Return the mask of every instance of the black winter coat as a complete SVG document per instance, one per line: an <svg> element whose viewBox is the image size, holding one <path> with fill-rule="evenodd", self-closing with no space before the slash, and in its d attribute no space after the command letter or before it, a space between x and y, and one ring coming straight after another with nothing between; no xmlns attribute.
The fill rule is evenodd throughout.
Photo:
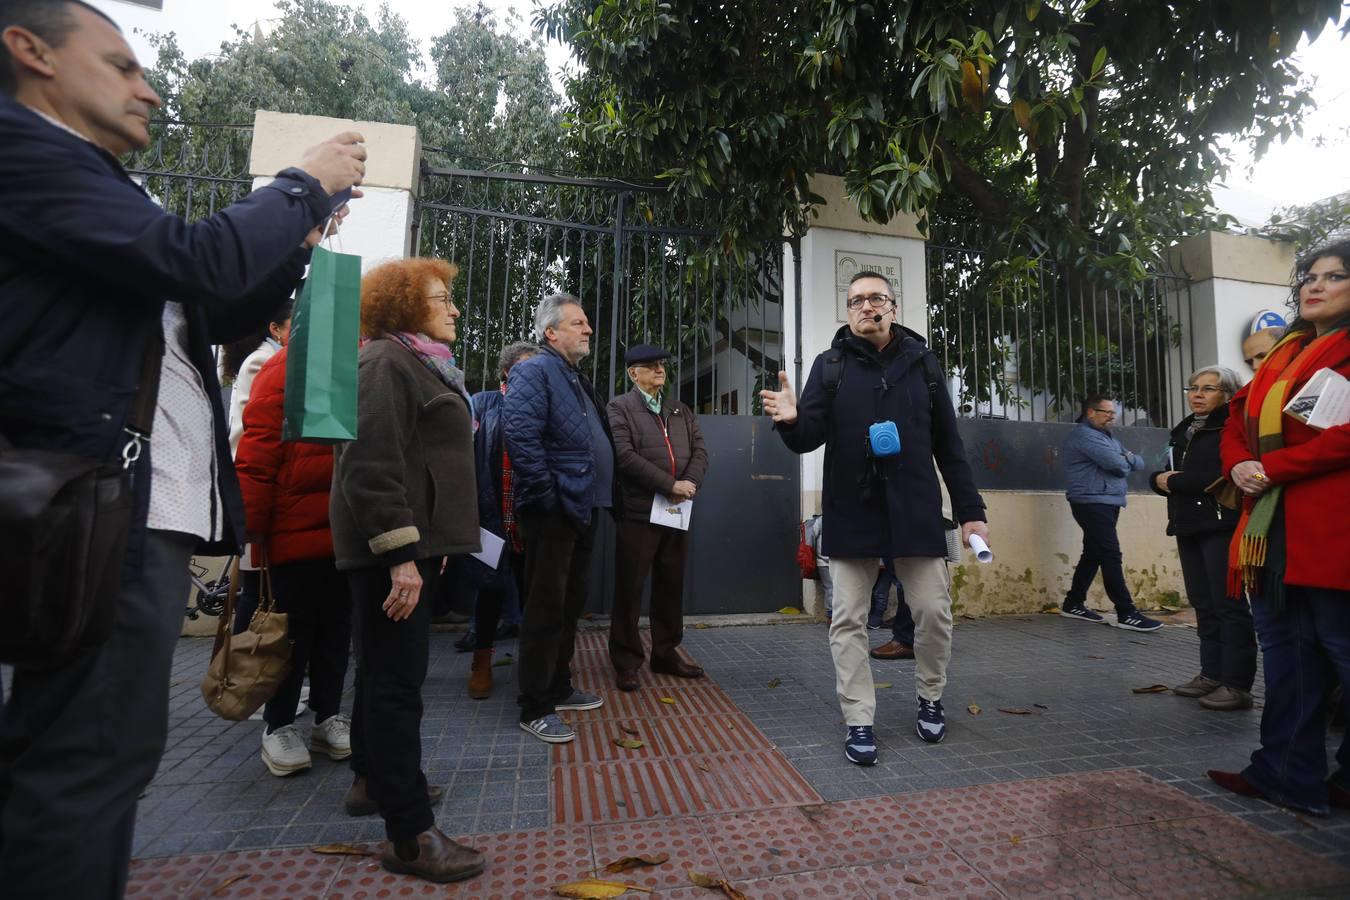
<svg viewBox="0 0 1350 900"><path fill-rule="evenodd" d="M1150 473L1149 484L1153 491L1167 497L1168 515L1167 534L1186 536L1234 530L1240 513L1222 506L1205 489L1223 475L1220 453L1220 438L1230 409L1225 403L1209 414L1204 424L1187 443L1185 433L1195 418L1193 414L1183 419L1171 432L1172 465L1179 472L1168 479L1168 492L1158 491L1155 480L1159 472Z"/></svg>
<svg viewBox="0 0 1350 900"><path fill-rule="evenodd" d="M817 356L798 402L798 418L791 426L777 426L786 447L801 454L825 445L822 509L824 520L821 553L832 558L939 557L946 556L939 469L951 495L955 517L961 522L986 521L984 502L975 486L946 386L938 379L932 398L923 357L931 354L919 334L894 324L891 342L880 352L842 326L832 342L833 350L842 352L843 365L833 404L829 400L823 382L824 353ZM900 433L901 454L878 461L885 479L867 500L858 482L869 464L864 445L869 424L894 420Z"/></svg>
<svg viewBox="0 0 1350 900"><path fill-rule="evenodd" d="M136 392L147 347L161 335L164 301L182 302L188 326L188 356L200 375L212 408L225 529L198 549L211 552L236 552L243 538L244 514L231 456L211 345L233 342L259 326L296 285L310 254L298 248L307 233L328 215L329 200L317 181L297 169L284 170L273 183L206 219L191 224L159 207L108 152L46 121L14 100L0 96L0 182L5 185L0 205L0 439L19 447L67 452L95 459L112 459L124 442L122 431ZM147 508L153 438L134 470L138 510L131 535L128 566L135 572Z"/></svg>

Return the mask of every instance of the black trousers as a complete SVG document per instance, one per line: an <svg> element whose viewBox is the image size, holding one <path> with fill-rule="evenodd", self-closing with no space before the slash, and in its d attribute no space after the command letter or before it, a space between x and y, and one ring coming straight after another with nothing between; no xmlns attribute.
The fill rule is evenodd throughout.
<svg viewBox="0 0 1350 900"><path fill-rule="evenodd" d="M609 640L609 650L611 661L616 670L636 670L645 662L639 627L643 588L650 573L651 577L649 616L652 644L652 659L668 662L678 659L676 650L682 641L684 572L688 545L688 532L635 520L624 520L617 524L615 593Z"/></svg>
<svg viewBox="0 0 1350 900"><path fill-rule="evenodd" d="M1065 608L1085 605L1087 593L1100 567L1105 589L1119 616L1133 612L1135 607L1123 574L1122 556L1116 530L1121 507L1104 504L1088 504L1070 503L1072 515L1083 531L1082 553L1073 574L1070 589L1063 604Z"/></svg>
<svg viewBox="0 0 1350 900"><path fill-rule="evenodd" d="M434 826L434 818L421 765L422 688L428 669L431 608L441 565L441 558L416 561L423 584L419 602L408 619L393 622L381 608L391 589L391 576L387 568L365 568L347 571L353 606L354 640L357 664L352 718L353 772L366 778L370 796L380 804L389 840L406 841Z"/></svg>
<svg viewBox="0 0 1350 900"><path fill-rule="evenodd" d="M138 797L155 775L167 738L170 671L189 589L188 566L197 538L176 532L149 531L141 575L107 600L118 604L115 628L106 643L60 668L46 671L15 670L8 702L0 716L0 894L7 898L121 898L126 886Z"/></svg>
<svg viewBox="0 0 1350 900"><path fill-rule="evenodd" d="M518 648L520 662L518 666L520 721L528 722L557 711L555 704L567 698L573 691L570 666L575 650L576 626L589 594L590 564L600 509L593 510L589 525L580 526L559 511L517 510L517 515L525 547L524 570L524 609Z"/></svg>
<svg viewBox="0 0 1350 900"><path fill-rule="evenodd" d="M294 722L303 681L308 672L311 688L308 704L315 714L315 722L321 722L338 713L348 664L352 625L352 608L346 576L337 570L333 559L319 559L272 565L271 579L278 610L287 614L289 636L292 642L291 665L288 675L264 709L264 718L270 732Z"/></svg>
<svg viewBox="0 0 1350 900"><path fill-rule="evenodd" d="M1254 682L1257 660L1257 648L1252 616L1246 599L1226 597L1227 558L1232 531L1224 531L1191 536L1177 536L1178 551L1188 599L1196 614L1198 636L1200 640L1201 674L1226 686L1249 692Z"/></svg>

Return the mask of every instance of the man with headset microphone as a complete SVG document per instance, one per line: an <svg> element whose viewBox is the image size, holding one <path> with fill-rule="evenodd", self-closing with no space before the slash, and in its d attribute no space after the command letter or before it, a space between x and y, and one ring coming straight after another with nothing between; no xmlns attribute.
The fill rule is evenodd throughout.
<svg viewBox="0 0 1350 900"><path fill-rule="evenodd" d="M939 471L948 488L965 543L973 533L989 541L984 502L975 486L939 363L918 334L895 323L895 293L887 277L863 270L852 277L847 294L848 324L838 330L829 349L816 357L799 401L783 371L779 373L780 391L761 391L764 407L789 450L803 454L825 445L822 552L830 557L834 584L834 612L828 636L836 672L836 687L846 724L845 757L858 765L874 765L878 756L873 729L876 703L865 624L879 559L891 559L914 616L917 706L916 732L923 741L934 744L946 737L942 698L952 638L951 598Z"/></svg>

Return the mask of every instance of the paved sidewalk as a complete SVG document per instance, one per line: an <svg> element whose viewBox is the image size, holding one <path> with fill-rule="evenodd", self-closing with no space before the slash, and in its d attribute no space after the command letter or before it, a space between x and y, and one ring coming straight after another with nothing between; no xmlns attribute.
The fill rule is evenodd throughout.
<svg viewBox="0 0 1350 900"><path fill-rule="evenodd" d="M695 683L645 673L641 691L625 696L611 689L601 630L583 632L576 666L578 683L606 693L604 709L568 715L581 732L576 744L548 748L516 728L512 667L494 668L498 688L489 701L469 701L463 692L470 657L453 652L454 634L433 635L423 759L430 780L448 788L436 814L441 828L488 853L488 871L471 882L446 888L384 873L371 858L315 855L312 845L347 841L373 851L383 835L379 819L349 820L339 804L351 777L343 765L318 757L312 771L281 780L269 775L258 757L261 723L224 723L204 711L197 688L210 641L183 639L175 664L170 748L139 814L131 896L540 896L625 854L668 852L670 863L613 877L675 897L716 896L687 882L686 868L728 878L750 897L1031 896L1048 893L1101 896L1228 896L1273 892L1344 897L1350 888L1350 814L1318 820L1210 790L1205 768L1241 766L1255 741L1260 712L1212 713L1171 694L1133 694L1133 687L1179 683L1194 675L1198 653L1193 629L1174 626L1146 636L1045 615L959 621L946 698L949 732L943 745L924 745L914 734L913 662L872 663L879 690L880 765L861 770L842 759L842 729L823 624L689 629L685 646L711 676ZM645 747L628 751L612 743L634 730Z"/></svg>

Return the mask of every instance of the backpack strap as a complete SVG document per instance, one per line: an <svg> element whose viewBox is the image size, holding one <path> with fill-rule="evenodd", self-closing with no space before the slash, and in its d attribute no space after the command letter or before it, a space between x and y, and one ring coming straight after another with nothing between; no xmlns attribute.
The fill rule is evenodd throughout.
<svg viewBox="0 0 1350 900"><path fill-rule="evenodd" d="M826 353L823 363L822 374L822 385L832 408L842 377L843 361L843 354L841 350L833 349Z"/></svg>
<svg viewBox="0 0 1350 900"><path fill-rule="evenodd" d="M930 410L930 419L932 418L940 383L944 376L938 364L936 355L930 351L926 351L921 358L921 361L925 375L928 389Z"/></svg>

